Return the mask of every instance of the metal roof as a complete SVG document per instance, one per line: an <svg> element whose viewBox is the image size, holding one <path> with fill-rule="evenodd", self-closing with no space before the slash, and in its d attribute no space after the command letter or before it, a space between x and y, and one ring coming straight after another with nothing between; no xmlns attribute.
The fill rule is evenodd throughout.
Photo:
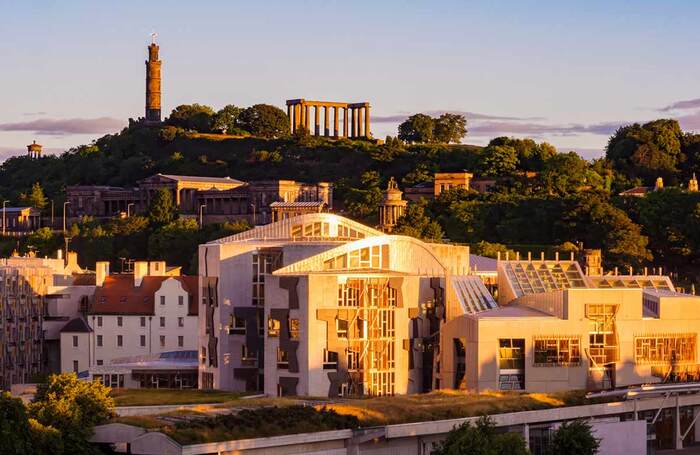
<svg viewBox="0 0 700 455"><path fill-rule="evenodd" d="M488 310L494 309L498 307L497 303L489 291L488 291L480 278L476 276L451 276L450 279L452 285L463 309L464 313L469 314L473 314Z"/></svg>

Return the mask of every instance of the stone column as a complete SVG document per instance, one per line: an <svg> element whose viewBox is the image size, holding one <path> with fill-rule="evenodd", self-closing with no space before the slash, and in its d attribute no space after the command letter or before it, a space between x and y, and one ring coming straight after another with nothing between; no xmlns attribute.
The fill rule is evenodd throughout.
<svg viewBox="0 0 700 455"><path fill-rule="evenodd" d="M370 107L368 103L365 107L365 136L369 138L370 136L371 138L370 119Z"/></svg>
<svg viewBox="0 0 700 455"><path fill-rule="evenodd" d="M290 131L292 134L294 131L293 112L293 110L292 105L287 105L287 114L289 119L290 125L289 123Z"/></svg>
<svg viewBox="0 0 700 455"><path fill-rule="evenodd" d="M316 105L315 107L314 105L315 115L315 124L314 133L316 136L320 135L320 119L319 121L320 113L320 106Z"/></svg>
<svg viewBox="0 0 700 455"><path fill-rule="evenodd" d="M298 127L299 127L301 120L301 104L295 104L294 107L294 118L295 132Z"/></svg>
<svg viewBox="0 0 700 455"><path fill-rule="evenodd" d="M344 106L343 111L343 137L347 138L348 136L348 108Z"/></svg>
<svg viewBox="0 0 700 455"><path fill-rule="evenodd" d="M333 110L334 112L334 132L333 136L337 138L338 137L339 121L338 116L339 110L337 106L334 106Z"/></svg>
<svg viewBox="0 0 700 455"><path fill-rule="evenodd" d="M324 136L327 136L326 137L330 135L330 130L329 126L330 122L329 115L329 108L328 106L324 106Z"/></svg>
<svg viewBox="0 0 700 455"><path fill-rule="evenodd" d="M304 105L305 114L304 119L304 125L307 131L310 131L310 107L312 107L308 105Z"/></svg>
<svg viewBox="0 0 700 455"><path fill-rule="evenodd" d="M352 107L349 108L350 114L350 130L349 137L353 138L355 136L356 120L355 122L356 116L355 109Z"/></svg>
<svg viewBox="0 0 700 455"><path fill-rule="evenodd" d="M364 135L364 124L363 120L364 114L364 110L363 106L358 108L357 129L357 136L359 137L363 137Z"/></svg>

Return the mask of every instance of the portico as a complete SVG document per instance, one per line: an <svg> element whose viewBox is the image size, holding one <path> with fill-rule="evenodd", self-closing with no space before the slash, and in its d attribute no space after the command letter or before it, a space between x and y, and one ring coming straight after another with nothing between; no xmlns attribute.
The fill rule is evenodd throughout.
<svg viewBox="0 0 700 455"><path fill-rule="evenodd" d="M288 114L290 122L290 129L292 133L302 128L317 136L355 138L365 137L372 138L370 126L370 102L352 103L325 101L319 101L300 99L286 100ZM314 115L313 130L311 130L311 116L312 110ZM321 126L321 116L323 120L323 130ZM331 124L333 125L331 135ZM341 128L341 119L342 121L342 132Z"/></svg>

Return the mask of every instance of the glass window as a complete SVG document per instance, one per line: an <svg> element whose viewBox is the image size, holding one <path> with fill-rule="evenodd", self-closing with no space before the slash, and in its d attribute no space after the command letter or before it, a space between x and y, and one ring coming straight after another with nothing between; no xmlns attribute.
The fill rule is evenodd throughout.
<svg viewBox="0 0 700 455"><path fill-rule="evenodd" d="M97 325L98 327L102 327L103 323L103 320L102 316L98 316L97 319Z"/></svg>
<svg viewBox="0 0 700 455"><path fill-rule="evenodd" d="M123 325L123 318L120 316L118 316L117 319L117 325L118 327L122 327Z"/></svg>
<svg viewBox="0 0 700 455"><path fill-rule="evenodd" d="M160 326L161 328L165 327L165 317L161 316L160 319Z"/></svg>
<svg viewBox="0 0 700 455"><path fill-rule="evenodd" d="M144 335L140 335L140 345L141 347L145 347L146 345L146 336Z"/></svg>
<svg viewBox="0 0 700 455"><path fill-rule="evenodd" d="M73 347L78 347L78 336L74 335L73 337L72 335Z"/></svg>
<svg viewBox="0 0 700 455"><path fill-rule="evenodd" d="M525 339L499 339L499 369L515 369L524 370L524 357Z"/></svg>
<svg viewBox="0 0 700 455"><path fill-rule="evenodd" d="M161 295L160 298L160 305L165 305L165 300L166 302L165 296Z"/></svg>
<svg viewBox="0 0 700 455"><path fill-rule="evenodd" d="M281 325L279 320L278 320L271 317L268 320L268 336L271 337L278 337Z"/></svg>
<svg viewBox="0 0 700 455"><path fill-rule="evenodd" d="M163 335L161 335L160 338L160 347L163 348L166 346L165 336Z"/></svg>
<svg viewBox="0 0 700 455"><path fill-rule="evenodd" d="M299 331L300 323L299 319L290 319L289 322L290 338L294 340L298 340L299 338Z"/></svg>
<svg viewBox="0 0 700 455"><path fill-rule="evenodd" d="M183 304L184 306L184 296L180 295L179 297L178 295L178 305L182 306Z"/></svg>
<svg viewBox="0 0 700 455"><path fill-rule="evenodd" d="M184 345L184 337L182 336L178 336L178 347L182 348Z"/></svg>
<svg viewBox="0 0 700 455"><path fill-rule="evenodd" d="M140 325L141 327L145 327L146 325L146 317L142 316L141 318L140 316Z"/></svg>
<svg viewBox="0 0 700 455"><path fill-rule="evenodd" d="M96 340L98 348L103 346L103 336L101 335L97 335Z"/></svg>
<svg viewBox="0 0 700 455"><path fill-rule="evenodd" d="M346 320L340 319L336 319L336 325L337 337L340 338L347 338L348 336L348 321Z"/></svg>
<svg viewBox="0 0 700 455"><path fill-rule="evenodd" d="M534 339L534 362L535 366L555 366L580 365L580 339L577 337L543 337Z"/></svg>
<svg viewBox="0 0 700 455"><path fill-rule="evenodd" d="M184 327L184 317L178 317L178 327Z"/></svg>
<svg viewBox="0 0 700 455"><path fill-rule="evenodd" d="M121 335L117 335L117 347L122 347L123 345L123 336Z"/></svg>

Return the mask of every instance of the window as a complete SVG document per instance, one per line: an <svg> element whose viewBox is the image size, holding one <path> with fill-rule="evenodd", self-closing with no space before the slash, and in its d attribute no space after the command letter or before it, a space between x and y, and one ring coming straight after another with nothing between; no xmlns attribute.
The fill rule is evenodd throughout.
<svg viewBox="0 0 700 455"><path fill-rule="evenodd" d="M117 325L118 327L122 327L123 325L123 317L119 316L117 318Z"/></svg>
<svg viewBox="0 0 700 455"><path fill-rule="evenodd" d="M160 298L160 305L165 305L165 301L166 302L165 296L161 295Z"/></svg>
<svg viewBox="0 0 700 455"><path fill-rule="evenodd" d="M179 297L178 295L178 305L180 306L184 305L184 296L180 295Z"/></svg>
<svg viewBox="0 0 700 455"><path fill-rule="evenodd" d="M184 337L182 336L178 336L178 347L182 348L184 345Z"/></svg>
<svg viewBox="0 0 700 455"><path fill-rule="evenodd" d="M524 358L525 339L499 339L499 390L521 390L525 389Z"/></svg>
<svg viewBox="0 0 700 455"><path fill-rule="evenodd" d="M323 370L336 370L338 366L338 353L334 351L329 351L326 349L324 349L323 354L324 357L323 362Z"/></svg>
<svg viewBox="0 0 700 455"><path fill-rule="evenodd" d="M76 360L74 360L73 363L73 371L76 373L80 372L79 371L79 362Z"/></svg>
<svg viewBox="0 0 700 455"><path fill-rule="evenodd" d="M351 307L355 307L359 306L360 288L361 284L359 280L349 280L344 284L338 285L338 306L344 307L348 306Z"/></svg>
<svg viewBox="0 0 700 455"><path fill-rule="evenodd" d="M142 316L141 318L140 316L140 325L141 327L145 327L146 325L146 317Z"/></svg>
<svg viewBox="0 0 700 455"><path fill-rule="evenodd" d="M160 327L163 328L165 327L165 317L161 316L160 319Z"/></svg>
<svg viewBox="0 0 700 455"><path fill-rule="evenodd" d="M122 347L123 345L123 336L121 335L117 335L117 347Z"/></svg>
<svg viewBox="0 0 700 455"><path fill-rule="evenodd" d="M572 366L580 364L580 339L577 337L536 337L534 340L534 366Z"/></svg>
<svg viewBox="0 0 700 455"><path fill-rule="evenodd" d="M692 334L662 334L664 335L635 337L635 362L639 364L649 364L660 363L664 364L683 363L695 363L696 343L696 335Z"/></svg>
<svg viewBox="0 0 700 455"><path fill-rule="evenodd" d="M101 335L97 335L96 340L98 348L103 346L103 336Z"/></svg>
<svg viewBox="0 0 700 455"><path fill-rule="evenodd" d="M241 361L242 365L247 366L257 366L257 352L249 349L247 345L243 344L241 347Z"/></svg>
<svg viewBox="0 0 700 455"><path fill-rule="evenodd" d="M77 335L73 335L72 337L73 347L78 347L78 337Z"/></svg>
<svg viewBox="0 0 700 455"><path fill-rule="evenodd" d="M299 338L299 319L291 319L290 318L289 323L290 338L294 340L298 340Z"/></svg>
<svg viewBox="0 0 700 455"><path fill-rule="evenodd" d="M277 367L280 369L287 369L289 365L289 360L287 351L279 347L277 349Z"/></svg>
<svg viewBox="0 0 700 455"><path fill-rule="evenodd" d="M229 334L240 335L246 335L246 323L245 319L231 315L230 318L229 330Z"/></svg>
<svg viewBox="0 0 700 455"><path fill-rule="evenodd" d="M348 321L346 320L340 319L336 319L336 325L337 337L340 338L347 338L348 336Z"/></svg>
<svg viewBox="0 0 700 455"><path fill-rule="evenodd" d="M144 335L140 335L140 345L141 347L145 347L146 345L146 336Z"/></svg>
<svg viewBox="0 0 700 455"><path fill-rule="evenodd" d="M206 362L206 347L201 347L200 358L201 356L201 363L204 365Z"/></svg>
<svg viewBox="0 0 700 455"><path fill-rule="evenodd" d="M97 367L98 366L102 366L103 364L103 360L100 359L96 360Z"/></svg>
<svg viewBox="0 0 700 455"><path fill-rule="evenodd" d="M178 327L184 327L184 317L178 317Z"/></svg>
<svg viewBox="0 0 700 455"><path fill-rule="evenodd" d="M360 368L360 351L356 349L347 349L347 366L348 370L356 370Z"/></svg>
<svg viewBox="0 0 700 455"><path fill-rule="evenodd" d="M102 316L98 316L97 319L97 325L98 327L102 327L103 323L103 320Z"/></svg>
<svg viewBox="0 0 700 455"><path fill-rule="evenodd" d="M271 337L278 337L281 325L279 320L278 320L271 317L268 320L268 336Z"/></svg>
<svg viewBox="0 0 700 455"><path fill-rule="evenodd" d="M160 337L160 347L165 347L166 343L164 334L163 336L162 334Z"/></svg>
<svg viewBox="0 0 700 455"><path fill-rule="evenodd" d="M499 339L499 369L515 369L524 370L524 355L525 339Z"/></svg>

